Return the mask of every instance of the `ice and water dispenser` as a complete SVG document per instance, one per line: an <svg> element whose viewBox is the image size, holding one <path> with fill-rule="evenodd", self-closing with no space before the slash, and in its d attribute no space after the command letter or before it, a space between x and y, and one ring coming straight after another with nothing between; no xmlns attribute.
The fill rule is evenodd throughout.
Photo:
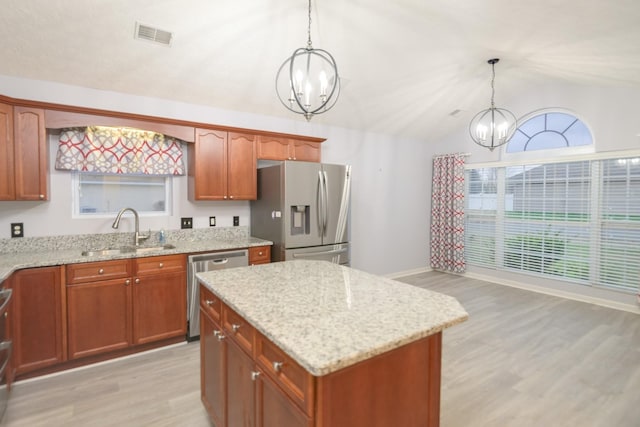
<svg viewBox="0 0 640 427"><path fill-rule="evenodd" d="M294 205L290 207L291 220L290 231L290 235L297 235L310 234L310 205Z"/></svg>

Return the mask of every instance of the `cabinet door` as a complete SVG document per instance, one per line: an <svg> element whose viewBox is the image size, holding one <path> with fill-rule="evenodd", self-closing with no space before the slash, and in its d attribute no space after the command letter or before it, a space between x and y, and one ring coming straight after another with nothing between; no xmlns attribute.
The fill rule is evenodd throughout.
<svg viewBox="0 0 640 427"><path fill-rule="evenodd" d="M15 200L14 167L14 152L13 148L14 144L13 117L13 106L5 104L0 104L0 200Z"/></svg>
<svg viewBox="0 0 640 427"><path fill-rule="evenodd" d="M261 135L258 140L257 145L257 158L264 160L287 160L291 159L292 155L290 152L290 143L289 139L276 137L265 136Z"/></svg>
<svg viewBox="0 0 640 427"><path fill-rule="evenodd" d="M320 162L321 158L321 145L320 143L304 141L293 141L293 159L299 161Z"/></svg>
<svg viewBox="0 0 640 427"><path fill-rule="evenodd" d="M228 193L229 199L238 200L255 200L257 197L257 165L255 145L256 136L236 133L229 133L228 146Z"/></svg>
<svg viewBox="0 0 640 427"><path fill-rule="evenodd" d="M218 339L221 332L220 327L201 310L200 315L201 382L201 399L209 415L216 426L222 427L227 425L225 421L226 395L226 374L225 376L226 362L225 356L226 348L226 344L223 338Z"/></svg>
<svg viewBox="0 0 640 427"><path fill-rule="evenodd" d="M261 372L256 381L256 411L257 427L279 427L283 426L292 427L313 427L312 419L308 417L279 389L277 385Z"/></svg>
<svg viewBox="0 0 640 427"><path fill-rule="evenodd" d="M48 192L47 188L48 178L47 144L44 120L44 110L24 107L14 107L14 142L15 176L16 200L48 200Z"/></svg>
<svg viewBox="0 0 640 427"><path fill-rule="evenodd" d="M255 383L252 375L254 372L254 365L252 359L241 350L239 346L229 339L225 337L226 345L227 383L227 426L255 427Z"/></svg>
<svg viewBox="0 0 640 427"><path fill-rule="evenodd" d="M131 334L132 329L131 314L131 278L121 278L73 285L67 285L68 332L69 342L69 358L78 358L107 352L128 347L132 343Z"/></svg>
<svg viewBox="0 0 640 427"><path fill-rule="evenodd" d="M184 271L171 273L139 276L134 279L133 316L133 324L134 344L142 344L187 334L186 333L186 273Z"/></svg>
<svg viewBox="0 0 640 427"><path fill-rule="evenodd" d="M62 299L61 267L44 267L21 270L15 273L12 277L13 296L12 331L14 348L13 363L17 375L59 363L65 360Z"/></svg>
<svg viewBox="0 0 640 427"><path fill-rule="evenodd" d="M223 132L205 129L196 129L195 142L189 145L188 157L189 165L189 195L192 200L224 200L227 194L227 133Z"/></svg>

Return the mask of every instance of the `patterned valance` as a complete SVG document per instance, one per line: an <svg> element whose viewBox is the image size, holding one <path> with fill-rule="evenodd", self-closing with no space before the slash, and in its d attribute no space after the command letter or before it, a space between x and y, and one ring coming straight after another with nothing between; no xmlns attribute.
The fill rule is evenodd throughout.
<svg viewBox="0 0 640 427"><path fill-rule="evenodd" d="M60 134L55 169L108 174L184 175L185 171L181 141L158 133L127 128L96 127L70 128L62 129Z"/></svg>

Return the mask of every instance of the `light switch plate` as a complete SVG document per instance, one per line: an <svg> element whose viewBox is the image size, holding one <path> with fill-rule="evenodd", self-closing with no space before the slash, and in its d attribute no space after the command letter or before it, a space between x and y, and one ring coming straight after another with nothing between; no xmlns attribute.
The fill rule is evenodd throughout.
<svg viewBox="0 0 640 427"><path fill-rule="evenodd" d="M181 229L191 229L193 225L193 221L191 217L184 217L182 218L181 219Z"/></svg>
<svg viewBox="0 0 640 427"><path fill-rule="evenodd" d="M23 223L11 223L11 237L13 238L20 237L24 237L24 227Z"/></svg>
<svg viewBox="0 0 640 427"><path fill-rule="evenodd" d="M239 216L233 216L233 226L239 226Z"/></svg>
<svg viewBox="0 0 640 427"><path fill-rule="evenodd" d="M216 225L216 217L214 216L210 216L209 219L209 223L211 227L217 226Z"/></svg>

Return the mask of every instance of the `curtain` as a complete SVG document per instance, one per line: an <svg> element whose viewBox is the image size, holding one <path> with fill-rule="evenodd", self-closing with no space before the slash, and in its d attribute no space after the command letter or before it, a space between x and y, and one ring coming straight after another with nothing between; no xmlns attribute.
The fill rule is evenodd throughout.
<svg viewBox="0 0 640 427"><path fill-rule="evenodd" d="M432 204L431 213L431 256L430 263L432 268L449 272L461 273L465 271L464 246L464 205L465 201L464 186L464 174L465 154L447 154L433 157L433 165Z"/></svg>
<svg viewBox="0 0 640 427"><path fill-rule="evenodd" d="M61 130L55 168L59 170L68 170L107 174L183 175L185 170L181 145L181 141L158 133L134 129L101 127L67 128Z"/></svg>

